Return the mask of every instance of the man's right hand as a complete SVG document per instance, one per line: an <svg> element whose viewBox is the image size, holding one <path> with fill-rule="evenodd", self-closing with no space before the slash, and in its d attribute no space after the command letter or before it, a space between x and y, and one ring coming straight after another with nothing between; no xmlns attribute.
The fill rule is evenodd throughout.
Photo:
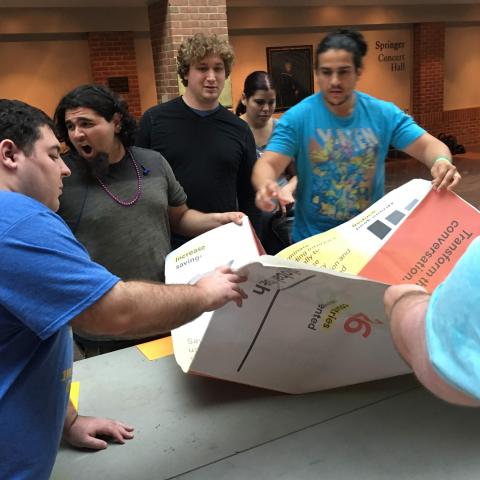
<svg viewBox="0 0 480 480"><path fill-rule="evenodd" d="M248 296L238 284L246 281L246 277L233 272L229 266L220 266L212 272L207 274L195 283L196 287L201 289L206 300L205 311L212 311L220 308L230 301L234 301L240 308L243 301Z"/></svg>
<svg viewBox="0 0 480 480"><path fill-rule="evenodd" d="M259 209L267 212L271 212L277 208L280 200L280 190L279 186L276 182L271 180L267 180L260 189L256 192L256 204Z"/></svg>
<svg viewBox="0 0 480 480"><path fill-rule="evenodd" d="M267 181L261 189L257 191L256 198L256 204L259 209L264 211L271 212L277 209L281 210L284 214L286 211L286 206L294 203L295 199L292 192L296 190L296 178L295 181L288 184L281 188L277 183L278 182Z"/></svg>
<svg viewBox="0 0 480 480"><path fill-rule="evenodd" d="M264 211L271 212L279 207L283 210L284 206L289 203L289 199L285 198L282 194L276 180L286 169L292 161L292 157L275 152L267 151L256 161L253 169L252 180L253 185L256 190L256 204L259 209Z"/></svg>

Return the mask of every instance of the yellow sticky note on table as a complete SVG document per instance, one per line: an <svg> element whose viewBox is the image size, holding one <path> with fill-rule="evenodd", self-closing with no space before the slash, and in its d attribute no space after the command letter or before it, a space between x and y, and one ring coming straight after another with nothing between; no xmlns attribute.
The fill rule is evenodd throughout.
<svg viewBox="0 0 480 480"><path fill-rule="evenodd" d="M148 360L153 360L173 354L173 346L171 336L167 337L140 344L136 345L136 346L145 356Z"/></svg>
<svg viewBox="0 0 480 480"><path fill-rule="evenodd" d="M70 392L70 400L78 413L79 393L80 387L80 383L79 381L75 381L71 383Z"/></svg>

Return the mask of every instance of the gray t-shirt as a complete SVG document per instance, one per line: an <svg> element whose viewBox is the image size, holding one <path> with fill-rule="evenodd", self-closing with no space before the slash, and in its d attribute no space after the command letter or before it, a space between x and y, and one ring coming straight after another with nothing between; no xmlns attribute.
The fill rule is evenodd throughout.
<svg viewBox="0 0 480 480"><path fill-rule="evenodd" d="M175 207L186 203L186 195L163 156L157 152L132 146L130 150L140 170L142 185L140 198L134 205L126 207L114 201L106 192L95 178L88 174L83 160L75 154L66 155L64 159L72 172L71 176L64 179L64 188L59 213L70 227L77 238L86 248L93 260L99 263L124 280L141 279L156 281L164 281L164 267L165 257L171 251L168 206ZM132 200L137 190L137 175L128 153L120 162L109 166L109 170L103 181L111 193L125 201Z"/></svg>

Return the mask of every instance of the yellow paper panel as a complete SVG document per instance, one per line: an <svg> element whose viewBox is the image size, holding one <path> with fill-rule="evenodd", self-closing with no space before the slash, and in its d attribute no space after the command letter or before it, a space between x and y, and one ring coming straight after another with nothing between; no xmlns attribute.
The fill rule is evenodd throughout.
<svg viewBox="0 0 480 480"><path fill-rule="evenodd" d="M294 244L278 253L279 257L343 273L356 274L361 270L370 259L370 256L361 251L361 248L356 247L354 243L351 239L345 238L335 228L326 232L316 235Z"/></svg>
<svg viewBox="0 0 480 480"><path fill-rule="evenodd" d="M70 400L78 413L79 396L80 384L80 382L79 381L75 381L71 383L70 392Z"/></svg>
<svg viewBox="0 0 480 480"><path fill-rule="evenodd" d="M136 345L139 350L144 354L147 359L153 360L173 354L173 346L172 341L170 336L167 337L140 344Z"/></svg>

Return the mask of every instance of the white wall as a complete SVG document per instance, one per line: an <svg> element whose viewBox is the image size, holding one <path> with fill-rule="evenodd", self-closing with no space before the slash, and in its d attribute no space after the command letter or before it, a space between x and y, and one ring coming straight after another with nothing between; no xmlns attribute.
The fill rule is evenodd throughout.
<svg viewBox="0 0 480 480"><path fill-rule="evenodd" d="M44 110L47 114L52 115L61 96L71 89L81 84L91 82L88 47L86 40L79 39L63 40L58 40L2 42L0 50L0 85L1 97L21 100L34 105Z"/></svg>
<svg viewBox="0 0 480 480"><path fill-rule="evenodd" d="M480 107L480 25L473 26L452 26L447 28L445 34L445 42L446 46L445 57L444 109L448 110Z"/></svg>
<svg viewBox="0 0 480 480"><path fill-rule="evenodd" d="M141 107L142 112L157 104L157 94L156 90L154 69L152 48L150 38L149 36L142 35L140 38L134 37L139 84Z"/></svg>
<svg viewBox="0 0 480 480"><path fill-rule="evenodd" d="M400 28L376 30L369 30L362 32L369 45L369 50L365 59L365 67L358 84L358 89L382 99L394 102L402 109L410 109L412 50L412 28ZM313 45L313 52L325 33L285 34L279 34L271 35L230 35L230 41L235 49L236 59L232 74L232 86L234 105L238 102L242 91L245 77L254 70L267 70L266 47L278 46ZM392 72L390 62L380 62L377 57L381 52L374 48L377 40L384 44L390 42L403 42L404 47L396 51L391 49L385 49L382 53L387 55L400 54L405 55L405 71ZM318 89L314 80L315 91Z"/></svg>

